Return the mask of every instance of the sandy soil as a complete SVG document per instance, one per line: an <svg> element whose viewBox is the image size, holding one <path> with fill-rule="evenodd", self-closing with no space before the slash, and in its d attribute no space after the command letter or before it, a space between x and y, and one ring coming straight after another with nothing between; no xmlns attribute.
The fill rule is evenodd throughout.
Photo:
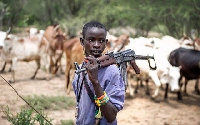
<svg viewBox="0 0 200 125"><path fill-rule="evenodd" d="M177 97L175 93L169 93L168 100L164 100L164 95L163 97L164 90L161 90L159 95L155 102L147 95L145 95L144 88L140 88L137 94L131 99L127 94L125 102L124 109L118 113L118 124L121 125L200 125L200 95L196 95L194 92L194 81L190 81L188 85L188 96L183 96L183 101L177 101ZM27 63L25 62L18 62L16 72L16 82L11 85L17 90L19 94L23 96L30 95L36 95L63 96L61 95L74 97L72 90L70 95L66 95L64 87L65 87L65 78L64 74L59 74L53 77L48 81L44 79L47 72L40 70L37 75L35 80L31 80L29 79L32 75L36 67L35 61ZM14 90L0 77L0 106L8 105L11 109L12 112L16 112L20 111L20 106L25 105L24 101L18 97ZM74 115L75 109L69 109L71 110L53 111L47 111L47 117L55 119L51 122L56 125L60 125L60 120L69 120L67 119L75 120ZM0 111L0 125L9 125L10 123L5 119L5 115ZM0 74L8 81L12 75L8 72ZM152 82L150 85L151 91L149 92L153 93L154 89L154 85ZM0 67L2 67L3 63L0 59ZM65 63L63 60L63 70L65 67ZM5 69L8 71L9 66ZM133 86L135 83L133 80Z"/></svg>

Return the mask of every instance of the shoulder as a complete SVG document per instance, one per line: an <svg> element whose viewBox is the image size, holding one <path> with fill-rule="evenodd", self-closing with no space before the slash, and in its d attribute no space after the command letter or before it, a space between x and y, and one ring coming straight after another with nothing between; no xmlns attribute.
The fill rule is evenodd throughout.
<svg viewBox="0 0 200 125"><path fill-rule="evenodd" d="M113 64L113 65L108 66L103 69L107 71L110 72L119 72L119 67L118 69L117 65Z"/></svg>
<svg viewBox="0 0 200 125"><path fill-rule="evenodd" d="M100 74L104 73L102 74L106 75L109 75L114 76L112 75L120 74L120 71L117 65L113 64L113 65L108 66L101 69L100 70Z"/></svg>
<svg viewBox="0 0 200 125"><path fill-rule="evenodd" d="M116 76L121 77L121 74L119 69L117 65L112 65L105 67L99 70L99 76L101 76L105 78L111 79L113 79L111 78Z"/></svg>

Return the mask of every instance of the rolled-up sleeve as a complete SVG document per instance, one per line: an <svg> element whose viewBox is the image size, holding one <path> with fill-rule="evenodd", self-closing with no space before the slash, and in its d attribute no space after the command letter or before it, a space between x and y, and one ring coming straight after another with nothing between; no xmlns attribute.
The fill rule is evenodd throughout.
<svg viewBox="0 0 200 125"><path fill-rule="evenodd" d="M115 106L118 110L119 111L123 109L124 102L125 98L125 88L124 83L122 79L122 77L120 73L121 72L117 72L118 70L117 71L115 70L116 71L111 73L109 78L111 79L109 80L105 81L110 83L106 83L107 85L105 89L106 92L109 97L110 100L112 104L116 105Z"/></svg>

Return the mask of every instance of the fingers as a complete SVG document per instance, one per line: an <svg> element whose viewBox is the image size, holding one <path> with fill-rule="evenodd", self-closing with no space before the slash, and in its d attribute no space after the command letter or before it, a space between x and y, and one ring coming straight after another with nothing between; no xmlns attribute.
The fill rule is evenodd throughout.
<svg viewBox="0 0 200 125"><path fill-rule="evenodd" d="M87 57L85 57L85 61L86 63L91 62L88 64L97 64L97 60L94 56L90 55Z"/></svg>
<svg viewBox="0 0 200 125"><path fill-rule="evenodd" d="M94 70L98 69L98 59L97 59L93 56L89 55L88 57L85 57L85 63L84 67L88 70Z"/></svg>

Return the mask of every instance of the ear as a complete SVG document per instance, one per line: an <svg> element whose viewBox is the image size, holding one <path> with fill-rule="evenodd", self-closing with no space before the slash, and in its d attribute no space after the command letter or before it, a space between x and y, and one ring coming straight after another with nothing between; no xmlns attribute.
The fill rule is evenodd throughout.
<svg viewBox="0 0 200 125"><path fill-rule="evenodd" d="M108 39L106 39L106 43L108 43Z"/></svg>
<svg viewBox="0 0 200 125"><path fill-rule="evenodd" d="M84 40L81 36L80 41L81 45L84 46Z"/></svg>

